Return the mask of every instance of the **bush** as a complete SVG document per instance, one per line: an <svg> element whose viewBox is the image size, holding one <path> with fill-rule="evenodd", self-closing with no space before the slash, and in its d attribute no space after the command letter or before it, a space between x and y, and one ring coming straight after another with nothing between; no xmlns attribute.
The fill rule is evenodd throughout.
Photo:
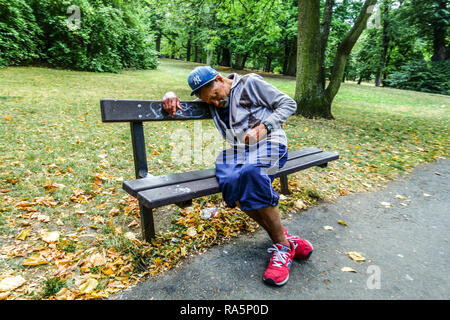
<svg viewBox="0 0 450 320"><path fill-rule="evenodd" d="M0 66L11 65L18 65L31 62L34 59L38 58L38 50L39 42L36 40L41 33L41 31L35 20L32 10L25 0L0 0Z"/></svg>
<svg viewBox="0 0 450 320"><path fill-rule="evenodd" d="M395 88L442 94L450 95L450 61L438 62L429 62L421 60L413 61L403 66L397 71L390 74L386 80L386 83L390 86Z"/></svg>
<svg viewBox="0 0 450 320"><path fill-rule="evenodd" d="M143 18L140 11L131 6L118 1L105 1L69 0L41 0L34 2L34 7L38 21L42 21L42 27L46 41L46 46L43 51L48 62L53 66L58 67L101 72L118 72L123 68L157 68L157 53L151 49L151 43L146 40L146 30L140 27ZM69 29L67 9L73 5L78 6L80 14L79 25Z"/></svg>
<svg viewBox="0 0 450 320"><path fill-rule="evenodd" d="M111 0L34 0L28 1L29 5L23 0L0 0L0 10L2 14L0 21L0 65L11 65L28 64L38 59L48 63L54 67L69 69L103 72L118 72L124 68L153 69L157 67L157 53L152 49L153 45L148 35L152 32L144 24L148 11L131 2Z"/></svg>

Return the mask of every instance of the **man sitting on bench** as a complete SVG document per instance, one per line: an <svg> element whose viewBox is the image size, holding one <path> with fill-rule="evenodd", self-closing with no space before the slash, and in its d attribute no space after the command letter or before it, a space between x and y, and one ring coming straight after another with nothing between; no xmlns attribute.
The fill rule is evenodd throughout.
<svg viewBox="0 0 450 320"><path fill-rule="evenodd" d="M243 76L233 73L226 77L221 76L216 70L208 66L201 66L194 69L188 76L188 82L192 90L192 95L213 106L211 110L214 122L221 134L232 147L220 153L216 160L216 175L224 200L228 207L239 207L266 230L274 244L268 251L272 254L269 265L264 274L263 279L268 284L281 286L287 282L293 258L308 259L314 249L308 241L289 234L282 225L278 205L279 196L272 187L275 170L282 167L288 159L287 140L286 135L281 126L296 110L297 106L295 101L265 81L259 75L251 73ZM181 108L179 99L174 92L167 92L162 100L164 110L172 116Z"/></svg>

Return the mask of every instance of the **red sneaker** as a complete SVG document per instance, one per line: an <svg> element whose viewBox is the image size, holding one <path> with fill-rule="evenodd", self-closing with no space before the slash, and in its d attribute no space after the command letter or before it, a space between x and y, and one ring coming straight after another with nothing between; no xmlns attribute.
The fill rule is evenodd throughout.
<svg viewBox="0 0 450 320"><path fill-rule="evenodd" d="M288 281L290 268L294 254L294 250L291 243L290 248L283 244L277 243L267 250L272 255L269 265L265 272L262 280L271 285L282 286Z"/></svg>
<svg viewBox="0 0 450 320"><path fill-rule="evenodd" d="M287 240L291 243L294 249L295 253L294 257L295 259L306 260L310 257L313 251L313 247L311 243L308 241L297 236L292 235L288 234L287 230L283 227Z"/></svg>

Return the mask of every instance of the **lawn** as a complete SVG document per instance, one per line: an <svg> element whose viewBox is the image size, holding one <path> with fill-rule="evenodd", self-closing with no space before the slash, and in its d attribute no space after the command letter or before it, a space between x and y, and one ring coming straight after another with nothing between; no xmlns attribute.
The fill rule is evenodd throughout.
<svg viewBox="0 0 450 320"><path fill-rule="evenodd" d="M144 276L153 276L178 265L189 256L229 240L243 231L252 233L258 226L238 210L224 208L220 195L197 199L191 208L183 209L173 206L158 209L155 214L158 236L151 244L141 242L137 203L121 189L122 181L134 178L129 125L125 123L105 124L101 122L99 100L103 98L160 100L167 90L175 91L182 100L191 100L186 77L195 64L162 59L157 70L141 71L125 71L120 74L106 74L25 67L0 68L0 239L0 299L89 299L106 297L135 283ZM349 83L344 83L333 104L334 121L312 120L297 116L290 117L285 126L290 148L314 146L341 154L339 159L324 169L314 168L290 176L291 195L281 199L280 208L284 219L322 201L330 201L349 193L370 191L385 186L388 181L399 178L420 164L449 156L449 112L450 97ZM205 136L200 148L208 147L211 142L207 137L216 133L212 120L185 122L145 123L149 172L156 175L213 166L213 158L205 157L199 161L194 156L182 163L172 156L175 149L181 142L192 146L192 156L199 147L197 140L199 131ZM291 96L295 89L295 78L263 74L266 80ZM221 210L215 218L203 220L198 213L206 206L216 206ZM221 69L222 74L228 74L230 69ZM184 137L179 132L189 132Z"/></svg>

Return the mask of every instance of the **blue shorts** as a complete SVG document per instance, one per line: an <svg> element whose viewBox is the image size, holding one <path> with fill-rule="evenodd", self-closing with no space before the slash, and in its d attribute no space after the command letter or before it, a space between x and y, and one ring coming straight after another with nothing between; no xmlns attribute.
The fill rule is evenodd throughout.
<svg viewBox="0 0 450 320"><path fill-rule="evenodd" d="M270 206L274 206L278 205L279 197L272 187L272 183L275 177L275 173L277 169L283 167L287 160L288 156L287 146L281 144L271 145L270 141L248 145L240 148L238 147L222 151L216 159L216 174L223 197L228 207L232 208L236 207L236 201L239 201L241 210L246 211L261 209Z"/></svg>

